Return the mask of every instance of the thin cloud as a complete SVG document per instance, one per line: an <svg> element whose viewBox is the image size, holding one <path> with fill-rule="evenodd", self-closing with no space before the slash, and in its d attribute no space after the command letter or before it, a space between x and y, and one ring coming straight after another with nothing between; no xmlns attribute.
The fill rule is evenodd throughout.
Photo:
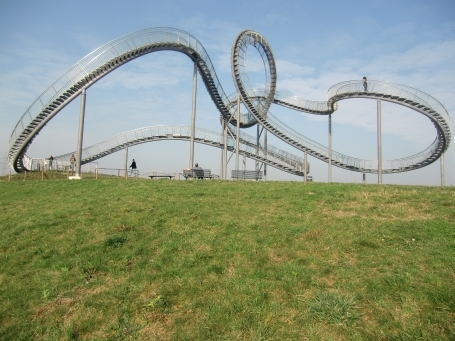
<svg viewBox="0 0 455 341"><path fill-rule="evenodd" d="M159 86L166 86L175 85L179 83L178 77L174 76L167 76L159 73L151 72L145 72L139 73L135 71L129 71L117 70L106 77L98 86L102 88L112 88L121 87L129 89L138 89L149 88Z"/></svg>
<svg viewBox="0 0 455 341"><path fill-rule="evenodd" d="M286 60L278 59L276 61L277 69L279 76L285 79L300 76L306 76L314 73L315 69L313 67L305 66L301 66L292 62Z"/></svg>
<svg viewBox="0 0 455 341"><path fill-rule="evenodd" d="M402 53L396 53L379 57L365 67L365 71L373 71L380 70L391 73L413 72L415 70L427 69L437 67L441 64L448 62L453 62L453 58L455 57L455 41L447 41L439 43L433 43L421 44L411 48Z"/></svg>
<svg viewBox="0 0 455 341"><path fill-rule="evenodd" d="M279 73L278 90L287 91L301 98L312 100L326 100L324 95L330 87L338 82L355 79L359 79L365 74L371 79L391 81L422 89L440 100L450 112L455 106L455 102L449 89L453 88L453 78L447 78L447 72L454 72L454 66L450 63L455 55L455 41L445 41L447 42L421 44L399 53L380 55L369 63L362 65L359 59L346 59L332 62L331 68L337 72L329 71L323 72L315 77L308 78L300 77L290 77L288 72ZM385 120L382 129L383 133L399 136L408 141L412 142L421 149L429 145L434 138L434 128L426 117L398 105L388 105L386 115L393 118L389 120ZM351 104L343 100L338 106L345 109L334 114L337 123L346 125L359 126L369 131L376 131L377 126L375 115L367 114L362 104L355 103ZM328 118L315 115L309 115L310 120L325 120ZM287 64L292 67L292 62Z"/></svg>

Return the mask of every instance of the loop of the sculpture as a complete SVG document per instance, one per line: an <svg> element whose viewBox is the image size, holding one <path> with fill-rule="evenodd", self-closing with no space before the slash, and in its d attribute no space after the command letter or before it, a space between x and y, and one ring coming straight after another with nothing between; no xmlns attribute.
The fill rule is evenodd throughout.
<svg viewBox="0 0 455 341"><path fill-rule="evenodd" d="M246 30L239 33L235 39L231 51L231 70L233 79L237 92L240 96L242 102L245 106L250 114L248 122L242 122L242 126L250 126L256 123L255 114L266 117L271 104L274 100L277 80L277 75L275 61L272 51L268 43L264 37L258 33L250 30ZM266 83L263 89L258 89L262 92L261 96L257 96L248 79L246 67L246 54L249 46L253 46L259 53L262 59L265 69ZM248 118L244 116L244 121Z"/></svg>

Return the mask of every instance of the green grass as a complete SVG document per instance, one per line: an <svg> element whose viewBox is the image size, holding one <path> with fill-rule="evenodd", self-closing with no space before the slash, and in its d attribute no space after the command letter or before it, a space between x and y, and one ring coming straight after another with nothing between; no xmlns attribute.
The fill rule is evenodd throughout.
<svg viewBox="0 0 455 341"><path fill-rule="evenodd" d="M4 177L0 185L0 340L455 340L455 189L450 187L387 186L286 182L180 181L131 179L6 181Z"/></svg>

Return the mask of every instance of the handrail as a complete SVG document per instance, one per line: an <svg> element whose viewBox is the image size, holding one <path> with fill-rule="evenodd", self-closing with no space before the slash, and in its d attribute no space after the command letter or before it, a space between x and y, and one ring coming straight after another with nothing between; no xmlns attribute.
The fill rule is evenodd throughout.
<svg viewBox="0 0 455 341"><path fill-rule="evenodd" d="M383 95L394 96L398 98L403 98L427 106L440 114L450 126L450 116L445 108L437 99L432 96L417 89L408 86L386 81L368 80L368 93L379 93ZM344 93L360 93L364 92L363 81L355 80L340 82L330 87L328 91L328 99Z"/></svg>
<svg viewBox="0 0 455 341"><path fill-rule="evenodd" d="M87 147L82 150L81 164L87 163L133 145L161 140L189 140L191 133L191 127L187 126L165 126L159 125L134 129L115 136ZM304 159L273 146L268 144L266 154L262 147L257 154L255 143L255 137L249 135L241 131L240 140L241 138L240 148L242 154L253 158L260 159L269 164L281 170L288 168L286 171L292 174L303 174ZM199 143L205 143L220 148L224 148L224 140L222 134L205 129L196 128L195 133L195 141ZM68 161L74 152L64 154L54 157L54 160L61 161ZM230 137L228 140L228 150L234 150L234 142Z"/></svg>

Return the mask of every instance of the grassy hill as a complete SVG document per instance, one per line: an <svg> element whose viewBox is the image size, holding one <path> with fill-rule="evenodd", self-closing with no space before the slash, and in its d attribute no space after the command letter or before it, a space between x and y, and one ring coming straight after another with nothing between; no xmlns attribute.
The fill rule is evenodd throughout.
<svg viewBox="0 0 455 341"><path fill-rule="evenodd" d="M6 181L0 183L0 340L455 340L455 188L280 182L183 181L131 179L127 181L110 179L73 181L64 180Z"/></svg>

